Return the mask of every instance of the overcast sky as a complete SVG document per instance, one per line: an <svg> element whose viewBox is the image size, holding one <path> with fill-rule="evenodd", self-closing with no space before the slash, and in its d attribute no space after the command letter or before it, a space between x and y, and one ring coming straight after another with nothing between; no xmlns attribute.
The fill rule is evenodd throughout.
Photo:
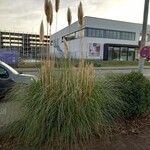
<svg viewBox="0 0 150 150"><path fill-rule="evenodd" d="M44 0L0 0L0 30L21 31L31 33L38 33L39 31L39 26L42 19L43 19L45 23L44 6ZM102 18L132 22L138 23L142 23L143 19L144 1L146 0L81 0L82 2L83 3L84 13L85 16L90 16ZM73 22L77 21L77 8L80 1L80 0L64 0L60 0L60 9L58 15L58 31L66 26L67 26L67 21L66 16L67 8L70 7L72 11L72 14ZM53 34L56 30L55 12L54 15L54 19L52 27ZM54 4L55 0L52 0L53 5L54 7ZM149 25L150 23L150 18L149 20Z"/></svg>

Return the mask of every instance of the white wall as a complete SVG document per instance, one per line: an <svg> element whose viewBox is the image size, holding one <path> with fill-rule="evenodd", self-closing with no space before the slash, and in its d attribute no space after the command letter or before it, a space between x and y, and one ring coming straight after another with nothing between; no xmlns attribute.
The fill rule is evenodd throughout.
<svg viewBox="0 0 150 150"><path fill-rule="evenodd" d="M132 45L138 45L140 34L142 29L142 25L140 24L126 22L110 20L98 18L90 17L85 17L84 20L84 27L95 28L107 29L112 30L124 31L131 32L135 32L136 34L135 41L126 40L112 39L102 38L84 37L82 38L69 41L68 40L69 49L70 53L75 57L79 57L81 52L81 46L79 45L82 45L82 49L84 50L84 58L91 58L91 57L88 56L89 48L89 43L99 43L100 45L100 55L99 57L95 57L91 59L103 59L103 48L105 43ZM71 25L70 30L69 31L69 27L67 27L56 33L57 34L52 35L51 39L53 40L58 38L58 43L62 50L64 49L64 46L62 42L62 37L68 34L69 32L72 33L80 29L79 28L78 22L76 22ZM148 26L148 33L150 33L150 26ZM150 42L147 42L146 45L150 45Z"/></svg>

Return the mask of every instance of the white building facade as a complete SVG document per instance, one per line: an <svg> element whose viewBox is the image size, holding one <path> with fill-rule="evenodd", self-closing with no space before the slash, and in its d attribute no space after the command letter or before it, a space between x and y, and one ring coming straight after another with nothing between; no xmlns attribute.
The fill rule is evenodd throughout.
<svg viewBox="0 0 150 150"><path fill-rule="evenodd" d="M64 38L65 38L67 42L69 48L68 57L73 58L78 58L93 59L106 60L129 61L133 61L138 58L139 42L142 29L142 25L140 24L125 22L105 19L90 17L84 17L84 23L81 29L81 26L80 28L78 22L73 23L70 27L71 28L67 27L56 33L52 35L51 40L53 44L54 49L55 53L58 56L61 52L63 55L64 49L63 37ZM146 45L150 45L150 26L148 26L147 31L147 40Z"/></svg>

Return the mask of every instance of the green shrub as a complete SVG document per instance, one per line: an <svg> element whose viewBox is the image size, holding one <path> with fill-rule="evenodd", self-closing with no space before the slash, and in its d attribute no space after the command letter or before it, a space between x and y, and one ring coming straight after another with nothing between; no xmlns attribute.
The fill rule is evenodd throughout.
<svg viewBox="0 0 150 150"><path fill-rule="evenodd" d="M115 118L117 118L121 112L123 106L124 106L123 102L119 100L115 94L113 94L117 92L115 88L103 77L96 76L94 69L91 65L85 65L83 61L79 63L79 67L77 68L68 65L64 69L58 70L60 71L54 69L54 62L47 62L43 65L41 73L40 79L28 85L22 86L13 90L16 92L10 93L12 98L20 101L25 111L23 117L19 120L10 125L9 135L14 136L25 143L25 144L35 148L36 149L40 149L43 145L51 148L60 149L72 149L72 145L82 145L86 141L87 141L96 134L101 135L103 131L107 131L112 124ZM18 93L22 92L22 94Z"/></svg>
<svg viewBox="0 0 150 150"><path fill-rule="evenodd" d="M125 109L123 110L124 114L125 117L128 118L136 117L143 114L144 113L150 109L150 81L142 74L138 72L130 72L132 73L124 74L113 74L106 76L109 78L110 82L110 84L114 84L117 87L121 94L120 93L120 98L127 104Z"/></svg>

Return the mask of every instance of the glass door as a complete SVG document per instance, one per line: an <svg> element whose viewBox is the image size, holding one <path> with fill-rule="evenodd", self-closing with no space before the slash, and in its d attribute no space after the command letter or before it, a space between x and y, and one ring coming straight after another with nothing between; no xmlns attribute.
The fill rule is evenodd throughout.
<svg viewBox="0 0 150 150"><path fill-rule="evenodd" d="M129 48L128 51L128 61L134 61L135 57L135 49L133 48Z"/></svg>
<svg viewBox="0 0 150 150"><path fill-rule="evenodd" d="M113 47L108 47L108 60L112 60Z"/></svg>

